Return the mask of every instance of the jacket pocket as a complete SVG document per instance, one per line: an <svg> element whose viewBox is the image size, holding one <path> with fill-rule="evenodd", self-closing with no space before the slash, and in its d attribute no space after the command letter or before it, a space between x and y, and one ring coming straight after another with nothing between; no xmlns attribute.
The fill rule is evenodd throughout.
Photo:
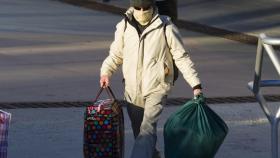
<svg viewBox="0 0 280 158"><path fill-rule="evenodd" d="M163 62L159 62L158 65L158 71L157 75L158 73L157 80L159 83L164 83L165 81L165 70L166 64Z"/></svg>
<svg viewBox="0 0 280 158"><path fill-rule="evenodd" d="M164 77L165 84L166 83L173 83L173 72L174 74L173 67L173 63L171 63L167 60L165 60L164 65L164 74L165 72Z"/></svg>
<svg viewBox="0 0 280 158"><path fill-rule="evenodd" d="M164 76L166 76L170 74L170 68L166 65L168 64L164 63Z"/></svg>
<svg viewBox="0 0 280 158"><path fill-rule="evenodd" d="M171 71L169 66L165 62L161 62L163 63L159 64L159 68L160 66L159 71L160 69L159 74L159 80L158 78L159 85L165 92L169 91L171 87L171 83L169 82L169 78Z"/></svg>

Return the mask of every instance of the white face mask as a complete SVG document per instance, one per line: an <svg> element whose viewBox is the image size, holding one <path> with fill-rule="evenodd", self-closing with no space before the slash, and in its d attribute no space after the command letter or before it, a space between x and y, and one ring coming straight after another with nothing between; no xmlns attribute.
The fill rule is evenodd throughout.
<svg viewBox="0 0 280 158"><path fill-rule="evenodd" d="M138 10L134 9L133 14L134 18L142 25L144 26L148 24L152 18L153 14L153 7L152 7L149 9L144 11L141 9L142 10Z"/></svg>

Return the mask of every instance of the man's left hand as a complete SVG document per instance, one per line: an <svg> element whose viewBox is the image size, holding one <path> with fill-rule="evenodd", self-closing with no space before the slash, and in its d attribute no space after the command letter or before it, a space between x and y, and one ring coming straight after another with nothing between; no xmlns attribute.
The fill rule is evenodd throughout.
<svg viewBox="0 0 280 158"><path fill-rule="evenodd" d="M195 89L193 90L194 96L197 96L202 93L202 89Z"/></svg>

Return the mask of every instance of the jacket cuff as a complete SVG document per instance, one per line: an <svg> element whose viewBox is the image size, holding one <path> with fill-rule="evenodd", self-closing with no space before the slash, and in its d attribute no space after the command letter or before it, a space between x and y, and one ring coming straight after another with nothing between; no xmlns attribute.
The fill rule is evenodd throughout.
<svg viewBox="0 0 280 158"><path fill-rule="evenodd" d="M104 71L101 70L100 75L101 76L107 75L109 77L113 76L112 75L112 73Z"/></svg>
<svg viewBox="0 0 280 158"><path fill-rule="evenodd" d="M199 84L195 86L194 85L193 90L198 89L202 89L202 88L201 84Z"/></svg>

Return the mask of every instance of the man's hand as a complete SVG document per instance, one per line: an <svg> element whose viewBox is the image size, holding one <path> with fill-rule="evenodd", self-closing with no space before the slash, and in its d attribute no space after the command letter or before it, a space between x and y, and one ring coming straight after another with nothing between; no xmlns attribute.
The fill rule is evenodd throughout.
<svg viewBox="0 0 280 158"><path fill-rule="evenodd" d="M102 75L100 78L100 87L104 87L102 88L108 87L110 82L109 81L109 77L106 75Z"/></svg>
<svg viewBox="0 0 280 158"><path fill-rule="evenodd" d="M4 115L3 117L1 113L0 115L0 124L4 123Z"/></svg>
<svg viewBox="0 0 280 158"><path fill-rule="evenodd" d="M202 93L202 89L195 89L193 90L194 96L197 96Z"/></svg>

